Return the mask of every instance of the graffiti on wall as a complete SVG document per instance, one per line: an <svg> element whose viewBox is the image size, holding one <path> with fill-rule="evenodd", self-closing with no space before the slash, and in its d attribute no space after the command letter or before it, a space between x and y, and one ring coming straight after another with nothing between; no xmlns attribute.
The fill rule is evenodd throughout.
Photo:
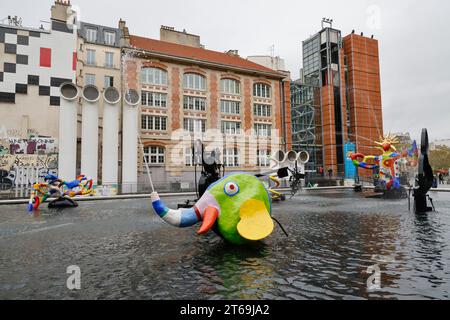
<svg viewBox="0 0 450 320"><path fill-rule="evenodd" d="M2 170L11 171L15 167L28 167L50 169L57 169L58 161L58 157L56 154L46 155L29 155L17 154L13 155L9 154L10 155L0 155L0 169Z"/></svg>
<svg viewBox="0 0 450 320"><path fill-rule="evenodd" d="M51 154L58 153L58 145L56 139L48 138L35 138L27 139L10 138L6 139L0 139L0 155L10 154L11 155L21 154L26 155L38 155Z"/></svg>
<svg viewBox="0 0 450 320"><path fill-rule="evenodd" d="M13 183L11 179L9 177L9 172L5 170L0 169L0 191L6 191L12 189L13 185Z"/></svg>
<svg viewBox="0 0 450 320"><path fill-rule="evenodd" d="M45 138L35 137L30 139L10 138L0 139L0 191L6 191L19 187L24 188L40 181L48 174L53 174L57 175L58 159L58 147L57 140L52 138Z"/></svg>
<svg viewBox="0 0 450 320"><path fill-rule="evenodd" d="M13 155L7 154L9 155L0 155L0 190L5 191L10 190L14 187L26 187L43 180L44 177L48 174L52 174L57 175L58 158L58 154L46 155L23 155L19 154Z"/></svg>
<svg viewBox="0 0 450 320"><path fill-rule="evenodd" d="M0 156L3 155L9 154L10 152L9 142L3 139L0 139Z"/></svg>

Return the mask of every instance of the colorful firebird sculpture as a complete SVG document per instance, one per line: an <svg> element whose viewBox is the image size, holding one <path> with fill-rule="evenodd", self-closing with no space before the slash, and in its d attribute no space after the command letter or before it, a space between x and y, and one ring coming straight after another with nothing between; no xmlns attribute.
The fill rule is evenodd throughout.
<svg viewBox="0 0 450 320"><path fill-rule="evenodd" d="M30 212L39 208L40 204L44 202L49 198L62 198L67 197L72 198L76 196L83 196L92 194L93 190L93 180L88 178L82 174L76 178L76 180L69 182L63 180L54 175L48 175L44 178L45 182L34 184L28 207Z"/></svg>
<svg viewBox="0 0 450 320"><path fill-rule="evenodd" d="M393 145L400 143L396 136L389 134L387 136L381 137L382 142L375 142L378 146L376 147L384 153L379 156L367 156L361 153L351 154L350 157L356 167L360 167L364 169L373 170L377 170L379 173L380 179L385 186L386 190L397 189L401 189L400 178L400 167L405 164L410 166L417 165L418 149L415 141L411 149L412 150L406 150L402 153L398 153L396 147Z"/></svg>
<svg viewBox="0 0 450 320"><path fill-rule="evenodd" d="M155 212L165 221L174 226L183 228L192 226L203 220L202 225L198 232L199 236L211 230L231 243L239 245L254 241L258 241L267 237L273 232L274 224L271 215L271 200L268 192L259 179L249 174L241 173L228 175L210 186L205 193L198 201L193 208L173 210L166 207L160 199L156 192L152 193L152 205Z"/></svg>

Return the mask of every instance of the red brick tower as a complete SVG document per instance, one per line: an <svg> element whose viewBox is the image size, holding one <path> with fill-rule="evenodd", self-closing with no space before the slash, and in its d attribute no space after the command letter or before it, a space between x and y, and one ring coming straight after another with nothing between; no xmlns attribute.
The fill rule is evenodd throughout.
<svg viewBox="0 0 450 320"><path fill-rule="evenodd" d="M369 155L380 154L375 148L374 141L378 141L383 133L382 102L381 97L380 74L378 40L354 34L350 34L343 39L343 45L347 68L346 81L346 85L348 100L348 107L350 118L349 137L351 141L355 143L357 152L363 153ZM367 170L360 170L360 174L364 175L371 174Z"/></svg>

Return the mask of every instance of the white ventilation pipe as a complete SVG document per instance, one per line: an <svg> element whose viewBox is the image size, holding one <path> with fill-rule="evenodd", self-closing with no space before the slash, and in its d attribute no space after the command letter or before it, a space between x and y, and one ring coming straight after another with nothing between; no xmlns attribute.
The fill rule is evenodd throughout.
<svg viewBox="0 0 450 320"><path fill-rule="evenodd" d="M75 178L76 174L76 162L77 140L77 106L79 94L78 87L72 83L63 83L60 87L60 97L61 95L59 114L59 145L58 168L58 175L63 179L70 180Z"/></svg>
<svg viewBox="0 0 450 320"><path fill-rule="evenodd" d="M287 153L287 159L291 164L296 162L295 161L297 160L298 156L297 152L296 152L292 150Z"/></svg>
<svg viewBox="0 0 450 320"><path fill-rule="evenodd" d="M279 150L273 154L271 158L271 160L274 160L278 165L286 161L287 157L287 156L284 151L280 150Z"/></svg>
<svg viewBox="0 0 450 320"><path fill-rule="evenodd" d="M117 188L118 180L118 163L119 141L119 105L121 98L120 92L115 87L108 87L103 94L104 102L103 121L102 164L102 185Z"/></svg>
<svg viewBox="0 0 450 320"><path fill-rule="evenodd" d="M97 87L93 85L86 85L82 91L82 124L81 155L81 173L93 179L94 185L97 185L98 175L98 125L99 105L100 93Z"/></svg>
<svg viewBox="0 0 450 320"><path fill-rule="evenodd" d="M140 102L140 96L137 90L131 89L124 94L123 116L122 143L122 193L133 193L137 192L137 185L138 179L137 175L138 153L138 109L137 107Z"/></svg>
<svg viewBox="0 0 450 320"><path fill-rule="evenodd" d="M275 162L275 165L271 167L274 169L278 169L282 167L287 167L293 170L296 165L301 174L305 174L305 165L310 161L310 154L306 151L297 152L293 150L286 153L281 150L279 150L272 155L271 160Z"/></svg>
<svg viewBox="0 0 450 320"><path fill-rule="evenodd" d="M300 164L304 165L308 163L310 159L310 154L306 151L302 151L298 153L298 157L297 160Z"/></svg>

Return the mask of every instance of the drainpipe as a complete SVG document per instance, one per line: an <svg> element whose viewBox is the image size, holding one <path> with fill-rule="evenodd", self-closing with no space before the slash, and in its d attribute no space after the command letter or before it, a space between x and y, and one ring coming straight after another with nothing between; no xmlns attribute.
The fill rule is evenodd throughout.
<svg viewBox="0 0 450 320"><path fill-rule="evenodd" d="M286 116L285 103L286 105L285 96L285 91L283 83L283 80L280 80L279 84L280 86L281 100L280 98L281 103L281 107L282 125L282 143L284 146L284 151L288 152L287 151L287 148L286 143L287 139L286 134Z"/></svg>
<svg viewBox="0 0 450 320"><path fill-rule="evenodd" d="M118 159L120 164L120 169L118 173L119 184L123 184L123 149L123 107L124 105L123 100L123 96L119 104L120 109L119 114L119 148L120 146ZM125 91L124 80L124 68L123 63L124 65L123 57L125 54L125 49L121 47L120 53L121 51L121 55L120 60L121 60L120 67L120 93L124 93Z"/></svg>

